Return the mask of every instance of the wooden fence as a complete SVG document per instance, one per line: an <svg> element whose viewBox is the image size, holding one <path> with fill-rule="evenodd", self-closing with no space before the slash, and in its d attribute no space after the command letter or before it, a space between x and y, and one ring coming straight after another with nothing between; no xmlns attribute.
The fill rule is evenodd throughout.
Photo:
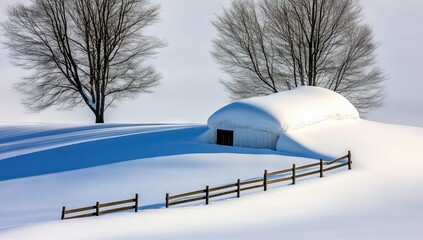
<svg viewBox="0 0 423 240"><path fill-rule="evenodd" d="M138 210L138 194L135 194L135 198L131 199L105 203L100 204L99 202L96 202L96 205L81 208L71 209L66 210L65 206L62 207L62 211L61 218L63 220L67 219L80 218L86 217L97 216L109 213L127 210L134 209L136 213ZM133 203L133 205L114 208L109 208L119 205L126 205L130 203ZM105 210L100 210L103 208L108 208ZM74 214L76 213L80 213L82 212L84 214ZM65 216L68 215L70 214L73 216Z"/></svg>
<svg viewBox="0 0 423 240"><path fill-rule="evenodd" d="M171 196L168 192L165 199L166 203L166 208L175 205L205 200L205 204L209 204L210 199L213 198L231 194L235 194L238 199L243 191L259 188L263 188L264 191L267 191L268 185L280 182L288 181L292 181L292 184L295 184L297 179L315 174L319 174L320 177L323 177L325 172L346 166L348 166L348 170L351 170L352 161L351 158L351 152L348 150L348 154L337 159L325 163L322 159L317 163L300 166L293 164L292 168L271 172L265 170L262 178L252 180L242 181L239 178L236 183L211 188L208 186L204 189ZM342 160L348 160L345 162L341 163ZM296 173L300 171L300 174Z"/></svg>

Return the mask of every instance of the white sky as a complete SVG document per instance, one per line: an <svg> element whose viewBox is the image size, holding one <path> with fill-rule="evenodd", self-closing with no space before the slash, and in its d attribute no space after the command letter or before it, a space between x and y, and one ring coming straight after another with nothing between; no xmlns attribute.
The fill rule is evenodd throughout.
<svg viewBox="0 0 423 240"><path fill-rule="evenodd" d="M210 22L216 14L220 14L223 7L229 5L230 0L159 0L162 6L161 22L151 27L150 32L168 41L169 46L161 50L152 63L164 76L160 86L156 88L153 94L143 95L119 104L106 112L105 122L186 122L205 123L209 115L230 101L226 92L218 80L226 77L221 71L210 55L211 41L217 34ZM423 13L423 2L419 0L361 0L366 22L372 26L377 40L380 44L378 51L378 64L388 74L389 79L386 83L387 96L385 106L372 112L370 119L384 122L418 126L423 127L423 82L420 77L423 66ZM23 70L12 66L9 62L6 50L2 47L0 51L0 73L2 77L0 85L0 121L27 122L83 122L90 123L94 121L93 115L86 109L81 107L71 111L59 111L51 109L38 114L28 114L20 103L21 96L13 90L12 84L27 73ZM5 11L10 1L0 1L0 20L5 20Z"/></svg>

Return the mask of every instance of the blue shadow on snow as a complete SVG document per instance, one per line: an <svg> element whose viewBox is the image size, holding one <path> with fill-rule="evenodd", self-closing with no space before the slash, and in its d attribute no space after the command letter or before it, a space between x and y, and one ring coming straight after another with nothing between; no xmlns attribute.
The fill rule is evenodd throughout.
<svg viewBox="0 0 423 240"><path fill-rule="evenodd" d="M33 176L86 168L119 162L146 158L166 156L186 154L205 153L226 153L249 154L271 154L288 156L331 159L329 156L323 156L304 147L300 144L291 139L285 139L285 141L291 141L289 144L295 145L301 154L285 152L281 152L265 149L254 149L224 146L202 143L197 140L199 136L207 131L207 126L196 126L192 127L184 127L148 133L144 133L75 144L42 151L27 154L0 160L0 181Z"/></svg>

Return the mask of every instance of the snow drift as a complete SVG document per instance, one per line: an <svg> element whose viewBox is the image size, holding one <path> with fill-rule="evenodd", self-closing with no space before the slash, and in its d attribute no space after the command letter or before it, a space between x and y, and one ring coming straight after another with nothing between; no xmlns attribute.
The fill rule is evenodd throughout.
<svg viewBox="0 0 423 240"><path fill-rule="evenodd" d="M278 140L282 134L307 127L323 121L332 120L344 120L359 119L359 114L355 107L346 99L341 95L330 90L318 87L311 87L307 86L288 91L261 97L257 97L243 100L232 103L220 109L211 116L208 120L208 125L210 129L207 137L209 142L215 142L217 129L231 130L234 131L234 140L233 145L243 147L279 149L277 145Z"/></svg>
<svg viewBox="0 0 423 240"><path fill-rule="evenodd" d="M138 137L124 136L117 138L112 147L99 140L74 144L78 157L74 161L83 162L87 153L83 150L94 143L103 148L117 148L115 156L120 158L121 162L78 170L0 181L0 232L0 239L26 240L71 239L134 239L161 240L204 239L208 240L307 239L348 240L367 239L378 240L421 239L423 219L423 182L421 154L423 147L423 129L358 120L354 121L328 121L295 131L289 132L289 136L302 147L313 150L321 155L330 155L331 159L352 150L354 169L303 181L293 185L254 193L237 198L214 202L209 205L163 209L165 192L181 193L202 188L207 185L214 186L261 175L263 169L278 170L297 164L315 163L317 160L287 156L282 153L265 149L240 148L198 143L193 140L206 130L205 125L201 130L196 126L178 131L162 129L140 133ZM63 205L74 208L91 205L96 201L107 202L131 197L136 192L140 193L140 209L139 213L125 212L90 218L60 221L60 210ZM47 150L60 162L63 146ZM125 155L140 152L144 153L137 159L123 162ZM34 161L42 157L33 152L22 156L30 155ZM29 166L20 164L23 169Z"/></svg>

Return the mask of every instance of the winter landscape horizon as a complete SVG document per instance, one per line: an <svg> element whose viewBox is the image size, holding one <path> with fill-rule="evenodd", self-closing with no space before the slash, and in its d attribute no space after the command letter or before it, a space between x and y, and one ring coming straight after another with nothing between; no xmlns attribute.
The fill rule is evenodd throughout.
<svg viewBox="0 0 423 240"><path fill-rule="evenodd" d="M230 4L229 0L205 1L184 0L177 2L165 0L159 2L161 6L161 22L147 30L168 41L168 45L152 60L163 75L161 85L154 90L154 94L142 94L133 99L117 104L106 117L106 122L117 123L175 123L205 123L211 114L231 101L219 80L227 78L212 59L210 52L212 45L211 41L217 33L210 22L222 9ZM386 96L384 106L369 113L368 119L382 122L423 127L423 114L420 107L423 100L423 96L420 92L423 84L419 79L419 70L423 62L420 52L420 40L423 36L423 30L417 28L409 29L414 23L423 22L419 12L423 5L420 1L410 0L400 2L394 1L369 0L360 2L363 8L364 21L372 27L375 33L375 39L380 45L377 51L377 60L381 68L385 70L388 79L385 84ZM43 122L90 123L94 120L87 110L80 107L70 111L59 111L51 109L38 113L29 113L20 102L23 96L14 90L13 84L28 72L11 65L6 48L0 48L0 70L4 74L2 84L0 98L0 109L3 113L0 118L4 122ZM1 12L5 13L10 4L3 1L0 5ZM1 14L0 21L6 20L7 14ZM23 4L30 0L21 0Z"/></svg>
<svg viewBox="0 0 423 240"><path fill-rule="evenodd" d="M11 44L0 49L0 71L3 77L0 92L0 239L219 239L223 240L242 239L420 239L423 233L420 227L423 223L423 164L420 152L423 147L423 83L420 79L419 69L423 64L422 46L423 28L415 27L423 18L419 12L423 5L420 1L343 0L338 2L359 4L360 20L370 27L358 32L373 33L357 40L369 41L365 46L374 49L374 59L359 61L352 64L358 69L377 63L377 68L363 71L345 70L347 81L359 77L379 80L384 90L383 104L377 107L367 107L355 85L333 91L329 85L306 84L286 90L273 81L274 76L286 76L267 64L267 77L262 77L260 67L254 72L266 86L252 85L252 90L229 84L253 76L224 65L231 64L232 53L219 58L219 54L230 52L229 43L219 45L219 38L229 42L222 34L224 14L250 13L256 5L235 5L244 2L265 2L260 11L270 11L272 3L291 1L191 0L161 0L147 10L137 12L154 22L140 25L140 32L154 38L137 35L135 39L150 41L145 48L133 45L120 51L146 53L148 58L110 70L109 88L101 96L114 98L109 108L100 98L101 88L90 88L89 80L98 70L86 75L86 86L82 85L81 100L76 100L63 89L78 88L78 84L66 86L61 90L42 92L45 86L56 84L57 77L67 72L40 72L31 80L48 79L37 87L42 93L35 96L27 106L39 101L47 106L46 110L30 111L22 103L29 93L21 90L26 86L16 84L23 78L40 71L37 67L27 70L11 63ZM0 2L3 46L11 38L5 25L11 13L6 10L18 2L28 6L36 1L69 8L63 0L20 0L15 3ZM85 73L106 62L107 57L96 63L94 56L71 71ZM139 93L121 93L119 87L125 88L124 81L135 82L138 77L144 80L138 85L146 88ZM48 68L50 59L34 49L24 45L16 46L15 53L33 51ZM271 63L266 47L270 43L263 40L262 51L251 61ZM49 95L69 98L64 105L48 106ZM151 0L99 0L110 5L133 1L142 6ZM76 42L57 49L65 53L68 46L77 47L77 55L88 49ZM108 213L112 208L106 203L122 201L123 210ZM313 6L325 6L323 0L298 0ZM79 208L85 208L86 217L71 219ZM272 23L270 17L258 32L262 35ZM284 89L271 94L262 92L269 87ZM75 6L86 6L88 0L75 0ZM61 34L59 27L44 39ZM67 66L69 54L57 64ZM132 68L136 63L154 68ZM26 33L17 31L15 42ZM329 70L314 79L332 74ZM96 111L107 106L105 113ZM371 52L359 56L373 56ZM278 63L284 59L275 58Z"/></svg>

